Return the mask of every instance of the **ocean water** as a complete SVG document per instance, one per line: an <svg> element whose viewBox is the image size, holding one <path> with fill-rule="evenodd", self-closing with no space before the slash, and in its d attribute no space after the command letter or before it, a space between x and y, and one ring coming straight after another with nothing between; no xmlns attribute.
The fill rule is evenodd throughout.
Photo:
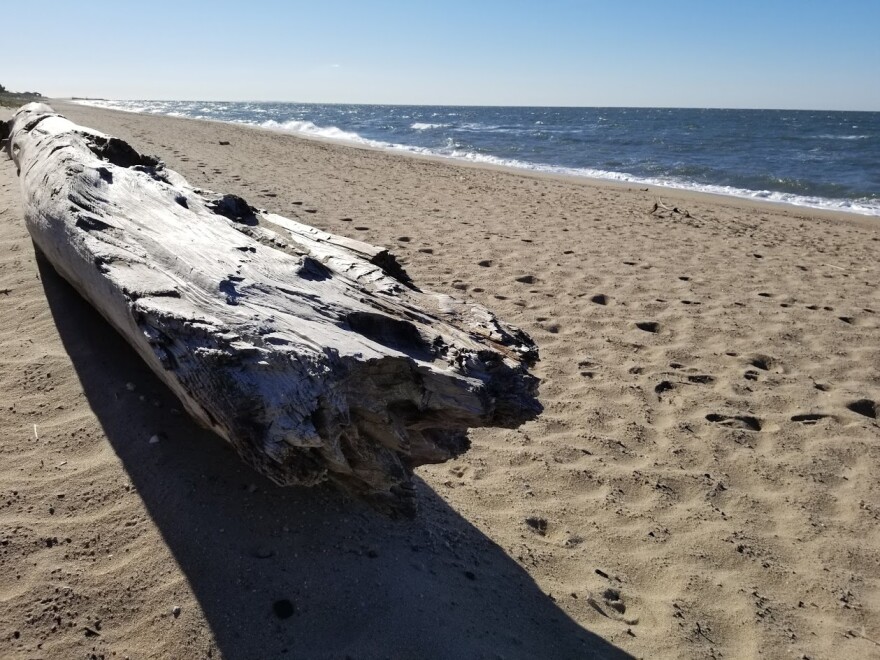
<svg viewBox="0 0 880 660"><path fill-rule="evenodd" d="M235 102L133 101L87 101L81 103L129 111L224 121L402 151L546 172L665 186L880 216L880 112L634 108L583 108L357 105Z"/></svg>

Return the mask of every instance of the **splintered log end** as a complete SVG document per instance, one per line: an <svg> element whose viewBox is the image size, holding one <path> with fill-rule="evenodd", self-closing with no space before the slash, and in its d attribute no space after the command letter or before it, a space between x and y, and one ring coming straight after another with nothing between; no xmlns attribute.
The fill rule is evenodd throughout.
<svg viewBox="0 0 880 660"><path fill-rule="evenodd" d="M9 127L9 152L20 172L27 225L35 243L57 270L119 331L196 419L228 441L245 461L280 485L311 485L329 481L387 511L407 515L416 510L411 475L416 466L450 460L468 449L467 429L478 427L517 427L542 412L537 397L538 379L528 372L539 356L532 339L482 306L418 289L393 255L385 249L327 232L251 206L243 198L197 189L155 157L142 155L123 140L74 124L40 103L19 109Z"/></svg>

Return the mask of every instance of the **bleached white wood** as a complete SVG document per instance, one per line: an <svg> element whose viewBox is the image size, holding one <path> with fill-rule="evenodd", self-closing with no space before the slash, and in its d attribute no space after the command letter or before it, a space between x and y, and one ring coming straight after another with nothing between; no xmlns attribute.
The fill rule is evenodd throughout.
<svg viewBox="0 0 880 660"><path fill-rule="evenodd" d="M526 371L538 356L531 338L481 306L417 289L388 250L326 232L250 206L240 198L197 189L154 158L143 156L123 141L72 123L41 103L22 107L10 121L8 150L19 171L28 228L35 243L56 269L113 324L199 421L230 442L245 460L279 484L316 484L327 479L388 509L412 512L411 472L417 465L448 460L467 449L466 429L479 426L515 427L541 411L535 396L538 380Z"/></svg>

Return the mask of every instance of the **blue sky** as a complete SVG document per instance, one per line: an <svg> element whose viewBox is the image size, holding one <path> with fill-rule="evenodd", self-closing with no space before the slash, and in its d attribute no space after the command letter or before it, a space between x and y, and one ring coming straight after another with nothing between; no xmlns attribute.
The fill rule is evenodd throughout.
<svg viewBox="0 0 880 660"><path fill-rule="evenodd" d="M777 0L553 1L486 0L421 2L315 0L307 3L263 0L199 2L155 0L144 2L93 0L87 3L43 0L30 9L19 3L4 11L5 25L0 45L0 83L13 90L35 90L51 96L217 100L265 100L368 103L806 108L880 110L880 0Z"/></svg>

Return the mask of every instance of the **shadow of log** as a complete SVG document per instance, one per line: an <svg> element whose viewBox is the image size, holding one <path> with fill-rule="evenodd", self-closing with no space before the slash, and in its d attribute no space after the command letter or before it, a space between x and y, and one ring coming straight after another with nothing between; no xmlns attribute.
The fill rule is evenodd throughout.
<svg viewBox="0 0 880 660"><path fill-rule="evenodd" d="M329 488L299 489L277 487L243 464L219 438L195 425L184 413L172 414L180 405L119 335L38 255L39 270L52 314L92 410L195 594L222 658L295 658L630 658L628 654L583 628L566 615L502 549L452 509L421 480L416 480L420 513L414 521L389 520ZM123 390L129 381L138 387L130 402L120 401L107 393ZM159 444L150 444L144 439L161 433Z"/></svg>

